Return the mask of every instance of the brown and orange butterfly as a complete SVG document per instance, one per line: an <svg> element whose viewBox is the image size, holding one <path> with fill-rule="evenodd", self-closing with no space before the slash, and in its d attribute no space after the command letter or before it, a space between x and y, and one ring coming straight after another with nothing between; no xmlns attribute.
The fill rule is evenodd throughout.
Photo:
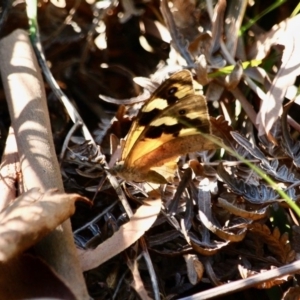
<svg viewBox="0 0 300 300"><path fill-rule="evenodd" d="M182 70L172 75L171 77L161 84L140 110L136 119L133 123L128 134L122 154L122 161L114 169L114 173L128 181L162 183L169 182L173 177L178 157L191 152L214 149L218 147L215 143L204 137L211 134L211 128L206 101L204 97L198 92L190 71L186 70Z"/></svg>

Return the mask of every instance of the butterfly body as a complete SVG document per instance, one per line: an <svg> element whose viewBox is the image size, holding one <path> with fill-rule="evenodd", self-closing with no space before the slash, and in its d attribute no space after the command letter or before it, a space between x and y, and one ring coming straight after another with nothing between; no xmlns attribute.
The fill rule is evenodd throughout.
<svg viewBox="0 0 300 300"><path fill-rule="evenodd" d="M196 93L191 73L187 69L174 74L159 87L141 109L128 134L122 155L122 162L114 168L116 174L128 181L163 183L169 182L175 171L177 158L181 155L197 151L215 149L216 145L204 136L211 134L211 130L208 112L205 97Z"/></svg>

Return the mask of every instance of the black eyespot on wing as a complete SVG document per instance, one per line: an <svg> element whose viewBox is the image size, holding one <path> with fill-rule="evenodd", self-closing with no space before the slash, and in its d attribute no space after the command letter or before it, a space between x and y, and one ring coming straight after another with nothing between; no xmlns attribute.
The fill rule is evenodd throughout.
<svg viewBox="0 0 300 300"><path fill-rule="evenodd" d="M180 111L179 109L179 115L185 115L186 114L186 110L185 109L181 109Z"/></svg>
<svg viewBox="0 0 300 300"><path fill-rule="evenodd" d="M168 89L167 94L170 96L174 95L178 90L178 88L176 87L170 87L172 88Z"/></svg>
<svg viewBox="0 0 300 300"><path fill-rule="evenodd" d="M178 90L178 87L174 86L172 86L166 90L164 96L163 94L163 98L167 100L168 105L171 105L175 103L179 100L177 96L175 96L175 94Z"/></svg>

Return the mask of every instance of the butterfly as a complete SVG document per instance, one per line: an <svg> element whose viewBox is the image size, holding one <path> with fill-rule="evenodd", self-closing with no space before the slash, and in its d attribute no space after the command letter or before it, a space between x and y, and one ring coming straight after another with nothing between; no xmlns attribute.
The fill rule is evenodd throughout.
<svg viewBox="0 0 300 300"><path fill-rule="evenodd" d="M146 102L139 112L129 131L122 154L121 161L114 169L114 173L127 181L143 182L146 181L156 183L166 183L171 181L177 166L176 162L179 156L192 152L206 150L216 149L218 146L212 141L206 138L205 135L211 135L211 128L206 101L204 96L200 95L193 80L191 72L187 70L182 70L172 75L164 82L163 82Z"/></svg>

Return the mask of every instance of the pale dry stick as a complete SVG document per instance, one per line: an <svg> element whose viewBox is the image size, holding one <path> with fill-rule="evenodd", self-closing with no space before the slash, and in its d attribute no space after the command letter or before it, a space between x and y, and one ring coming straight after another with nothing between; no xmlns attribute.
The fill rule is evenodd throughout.
<svg viewBox="0 0 300 300"><path fill-rule="evenodd" d="M18 151L16 142L14 132L12 127L10 127L9 132L6 143L0 167L0 212L4 210L16 197L16 185L15 185L18 180L18 175L20 171L20 167Z"/></svg>
<svg viewBox="0 0 300 300"><path fill-rule="evenodd" d="M43 82L39 67L28 37L28 33L22 30L17 30L0 41L0 70L13 128L15 132L20 159L21 169L24 180L24 190L26 191L34 187L38 187L43 190L47 190L51 188L58 188L60 192L64 192L59 166L57 161L54 147ZM82 273L78 260L71 230L70 221L68 220L40 242L36 247L37 252L64 280L76 296L77 299L89 299Z"/></svg>
<svg viewBox="0 0 300 300"><path fill-rule="evenodd" d="M254 286L274 279L293 274L299 272L300 268L300 259L290 264L271 270L258 274L252 276L248 278L239 280L222 285L193 295L188 297L180 298L178 300L195 300L210 299L218 296L222 296L230 294L238 291L247 289Z"/></svg>

